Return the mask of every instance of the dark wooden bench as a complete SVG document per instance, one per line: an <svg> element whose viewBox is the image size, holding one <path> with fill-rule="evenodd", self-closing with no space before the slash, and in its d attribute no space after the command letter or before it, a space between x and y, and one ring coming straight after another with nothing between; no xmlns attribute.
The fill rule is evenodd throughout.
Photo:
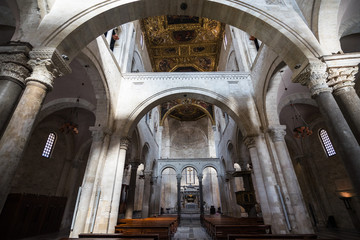
<svg viewBox="0 0 360 240"><path fill-rule="evenodd" d="M132 234L158 234L160 240L166 240L171 239L171 236L176 232L178 224L177 217L171 216L167 216L163 217L160 217L140 219L123 219L119 220L119 224L115 228L115 232L125 234L127 235Z"/></svg>
<svg viewBox="0 0 360 240"><path fill-rule="evenodd" d="M317 239L317 235L315 234L228 234L227 240L245 239Z"/></svg>
<svg viewBox="0 0 360 240"><path fill-rule="evenodd" d="M112 238L119 239L127 239L131 238L144 239L148 239L159 240L159 235L157 234L122 234L117 233L113 234L97 233L81 233L83 234L79 234L79 238L83 239L87 238L88 239L100 239L104 238L109 239L109 238L114 239Z"/></svg>
<svg viewBox="0 0 360 240"><path fill-rule="evenodd" d="M120 240L124 239L129 240L154 240L154 238L145 238L131 237L127 238L129 237L123 237L109 238L105 237L107 238L81 238L83 240ZM80 238L62 238L64 239L60 239L63 240L79 240Z"/></svg>

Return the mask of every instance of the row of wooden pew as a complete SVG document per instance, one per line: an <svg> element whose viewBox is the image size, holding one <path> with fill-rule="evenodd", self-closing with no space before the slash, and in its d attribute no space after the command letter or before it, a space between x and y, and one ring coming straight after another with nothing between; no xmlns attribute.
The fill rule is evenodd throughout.
<svg viewBox="0 0 360 240"><path fill-rule="evenodd" d="M123 239L132 240L138 239L143 240L170 240L173 235L176 231L178 226L178 220L176 216L168 216L164 215L160 217L147 218L143 219L121 219L118 224L115 228L115 234L108 234L86 233L79 234L79 238L65 238L61 240L76 240L80 239L85 240L99 240L103 239L110 240L119 240Z"/></svg>
<svg viewBox="0 0 360 240"><path fill-rule="evenodd" d="M253 239L264 240L278 240L301 239L317 239L317 234L272 234L270 225L266 225L261 218L235 218L226 216L216 215L206 215L202 217L202 223L208 234L215 240L242 240L246 239L249 240Z"/></svg>
<svg viewBox="0 0 360 240"><path fill-rule="evenodd" d="M115 228L115 233L130 234L135 234L133 233L142 234L159 234L159 240L166 240L170 239L176 231L178 226L178 220L176 216L165 216L149 218L141 219L121 219L118 224Z"/></svg>

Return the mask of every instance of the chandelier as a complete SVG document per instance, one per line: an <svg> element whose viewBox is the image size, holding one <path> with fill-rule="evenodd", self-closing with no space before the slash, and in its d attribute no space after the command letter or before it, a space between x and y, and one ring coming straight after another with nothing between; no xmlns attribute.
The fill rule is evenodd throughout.
<svg viewBox="0 0 360 240"><path fill-rule="evenodd" d="M79 133L78 129L78 125L72 122L66 122L64 123L63 123L59 130L61 132L68 134L70 133L77 134Z"/></svg>
<svg viewBox="0 0 360 240"><path fill-rule="evenodd" d="M78 134L79 132L78 128L78 124L74 123L78 121L78 110L77 106L75 107L70 109L70 113L69 113L67 118L65 122L63 123L59 129L60 132L67 134ZM80 100L78 97L76 100L76 104L78 105Z"/></svg>
<svg viewBox="0 0 360 240"><path fill-rule="evenodd" d="M309 127L305 120L303 118L300 113L297 109L293 103L290 104L293 109L294 113L293 121L294 127L293 132L293 136L296 138L304 138L304 137L312 135L313 132L312 131Z"/></svg>

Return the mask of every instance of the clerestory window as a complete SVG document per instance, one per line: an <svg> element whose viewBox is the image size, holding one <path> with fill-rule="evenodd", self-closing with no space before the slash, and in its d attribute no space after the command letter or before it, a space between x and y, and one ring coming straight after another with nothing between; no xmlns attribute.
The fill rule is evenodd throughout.
<svg viewBox="0 0 360 240"><path fill-rule="evenodd" d="M48 158L49 158L54 148L56 139L56 134L52 132L49 135L44 148L43 151L42 156Z"/></svg>
<svg viewBox="0 0 360 240"><path fill-rule="evenodd" d="M335 149L334 148L328 135L326 130L322 129L319 132L319 136L322 144L324 148L325 152L329 158L330 157L336 155Z"/></svg>

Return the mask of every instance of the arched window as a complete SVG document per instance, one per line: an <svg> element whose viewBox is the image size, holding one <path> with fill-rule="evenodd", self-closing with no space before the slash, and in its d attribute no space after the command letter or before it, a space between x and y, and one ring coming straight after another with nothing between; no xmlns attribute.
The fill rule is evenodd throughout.
<svg viewBox="0 0 360 240"><path fill-rule="evenodd" d="M326 130L322 129L319 131L319 135L321 142L328 157L334 156L336 153L328 135Z"/></svg>
<svg viewBox="0 0 360 240"><path fill-rule="evenodd" d="M56 134L52 132L51 132L48 137L47 141L43 150L42 156L48 158L49 158L54 148L55 143L56 139Z"/></svg>

